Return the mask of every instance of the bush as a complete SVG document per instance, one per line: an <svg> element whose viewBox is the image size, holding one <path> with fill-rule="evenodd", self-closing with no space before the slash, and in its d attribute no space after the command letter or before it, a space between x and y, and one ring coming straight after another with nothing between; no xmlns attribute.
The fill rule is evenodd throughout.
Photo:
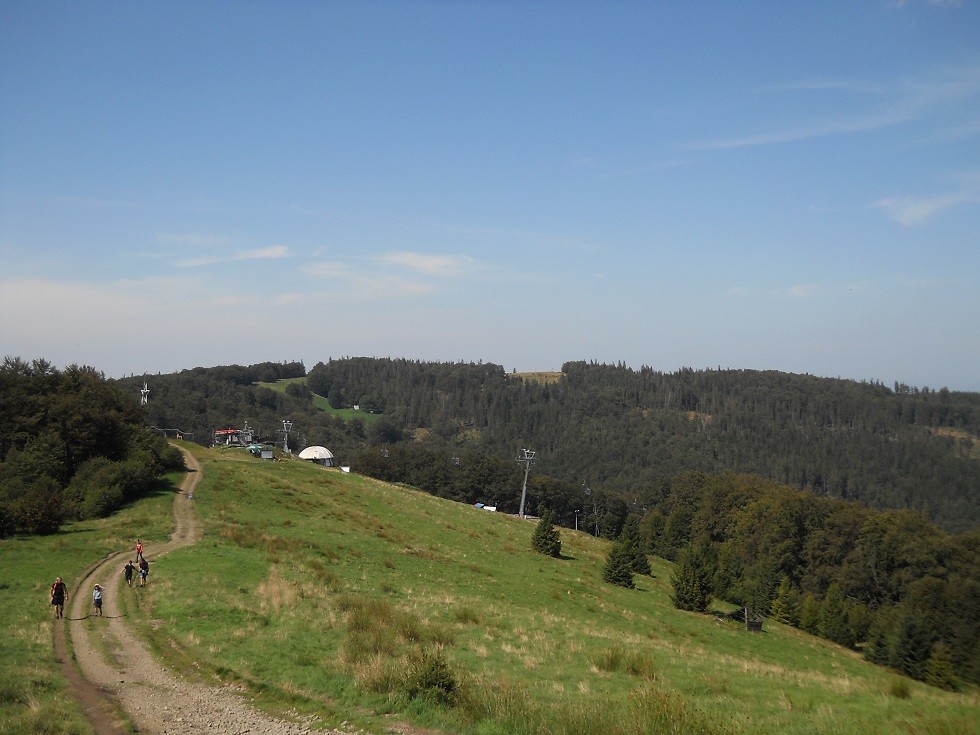
<svg viewBox="0 0 980 735"><path fill-rule="evenodd" d="M433 653L423 652L420 657L408 682L407 692L409 696L414 699L422 698L431 700L443 706L450 706L454 704L458 688L457 682L445 658L438 651Z"/></svg>

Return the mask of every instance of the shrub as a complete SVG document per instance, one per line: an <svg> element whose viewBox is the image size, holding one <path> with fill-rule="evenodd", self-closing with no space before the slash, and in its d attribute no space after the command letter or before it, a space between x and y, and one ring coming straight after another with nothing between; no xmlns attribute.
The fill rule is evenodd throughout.
<svg viewBox="0 0 980 735"><path fill-rule="evenodd" d="M418 660L414 669L408 681L407 694L414 699L422 698L430 700L444 706L451 706L455 701L458 685L454 675L444 657L438 651L433 653L423 652Z"/></svg>

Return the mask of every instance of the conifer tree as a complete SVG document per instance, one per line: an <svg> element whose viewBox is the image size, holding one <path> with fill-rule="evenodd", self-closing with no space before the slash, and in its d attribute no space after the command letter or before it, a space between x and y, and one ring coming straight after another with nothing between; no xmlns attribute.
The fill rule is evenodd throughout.
<svg viewBox="0 0 980 735"><path fill-rule="evenodd" d="M618 541L612 545L603 573L603 578L606 582L630 589L635 587L632 570L633 556L629 549L622 542Z"/></svg>
<svg viewBox="0 0 980 735"><path fill-rule="evenodd" d="M672 601L677 609L699 612L706 611L712 599L712 574L709 551L705 542L691 544L682 550L671 578L673 588Z"/></svg>
<svg viewBox="0 0 980 735"><path fill-rule="evenodd" d="M790 625L797 625L799 620L799 594L793 586L787 576L783 576L775 598L772 603L770 613L773 618L779 622Z"/></svg>
<svg viewBox="0 0 980 735"><path fill-rule="evenodd" d="M560 534L554 525L552 512L545 512L539 521L532 536L532 547L540 553L559 558L561 551L561 545Z"/></svg>
<svg viewBox="0 0 980 735"><path fill-rule="evenodd" d="M806 632L816 635L819 634L819 618L820 604L812 593L808 592L803 598L800 608L799 623L799 627Z"/></svg>
<svg viewBox="0 0 980 735"><path fill-rule="evenodd" d="M914 613L906 613L898 618L890 636L888 665L917 680L925 680L926 666L932 647L929 632Z"/></svg>
<svg viewBox="0 0 980 735"><path fill-rule="evenodd" d="M927 684L951 691L955 691L959 688L951 657L950 647L941 641L934 646L926 665L925 678Z"/></svg>
<svg viewBox="0 0 980 735"><path fill-rule="evenodd" d="M632 573L650 576L652 571L640 529L637 516L631 514L627 519L620 536L620 542L627 548L632 560L631 567Z"/></svg>
<svg viewBox="0 0 980 735"><path fill-rule="evenodd" d="M833 582L828 589L819 609L817 627L817 631L821 637L847 647L853 647L855 642L850 627L843 592L839 584Z"/></svg>

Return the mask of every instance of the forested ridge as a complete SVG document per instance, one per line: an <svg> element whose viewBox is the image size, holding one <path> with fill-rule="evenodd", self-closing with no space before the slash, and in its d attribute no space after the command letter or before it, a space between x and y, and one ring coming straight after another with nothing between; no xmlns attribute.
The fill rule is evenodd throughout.
<svg viewBox="0 0 980 735"><path fill-rule="evenodd" d="M475 446L496 455L513 457L522 446L536 450L543 472L570 482L594 484L625 494L685 470L752 472L821 495L857 501L870 507L916 509L947 530L967 530L980 522L980 394L813 377L769 371L685 369L674 373L584 362L566 363L557 382L541 382L508 376L500 365L486 364L428 363L397 359L351 358L320 363L310 370L306 383L314 392L329 397L335 407L357 403L383 411L397 426L407 429L422 427L449 446Z"/></svg>

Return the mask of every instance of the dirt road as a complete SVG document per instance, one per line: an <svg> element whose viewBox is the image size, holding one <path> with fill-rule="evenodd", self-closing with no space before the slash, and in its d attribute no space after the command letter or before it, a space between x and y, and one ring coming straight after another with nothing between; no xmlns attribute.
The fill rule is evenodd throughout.
<svg viewBox="0 0 980 735"><path fill-rule="evenodd" d="M55 649L76 694L98 735L121 735L134 731L154 735L194 735L200 733L260 733L272 735L300 735L314 731L304 725L269 717L257 711L230 689L187 682L164 667L126 623L117 605L118 595L123 592L123 568L132 551L121 551L102 560L83 577L72 591L63 625L55 625ZM194 543L201 535L191 497L200 477L200 466L190 452L183 452L188 472L174 501L175 528L169 542L146 549L146 558L150 561L171 551ZM92 618L92 589L97 582L106 588L103 618ZM74 667L67 652L66 627L78 667Z"/></svg>

